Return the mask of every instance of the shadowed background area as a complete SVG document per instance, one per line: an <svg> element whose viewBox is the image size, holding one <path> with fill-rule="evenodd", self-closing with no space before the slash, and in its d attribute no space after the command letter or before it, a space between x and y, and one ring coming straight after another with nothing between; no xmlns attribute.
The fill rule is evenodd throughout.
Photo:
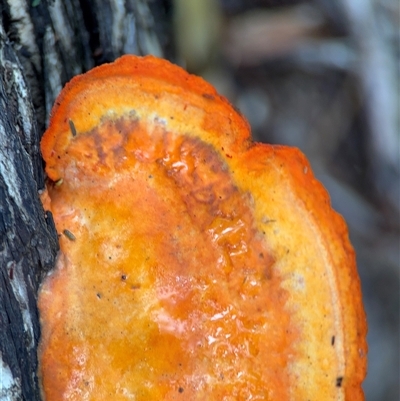
<svg viewBox="0 0 400 401"><path fill-rule="evenodd" d="M399 212L400 208L399 141L399 29L400 9L396 0L317 0L311 1L289 0L219 0L194 1L176 0L174 12L177 61L192 72L202 75L210 81L238 107L251 123L254 138L259 141L297 146L307 155L317 176L329 190L334 208L344 216L348 223L350 236L357 253L358 267L362 282L364 302L368 318L369 368L364 387L367 401L395 400L399 398Z"/></svg>

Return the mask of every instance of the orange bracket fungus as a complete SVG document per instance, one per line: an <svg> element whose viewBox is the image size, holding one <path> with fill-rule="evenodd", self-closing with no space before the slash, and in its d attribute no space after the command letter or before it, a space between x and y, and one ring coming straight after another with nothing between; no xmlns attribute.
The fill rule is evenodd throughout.
<svg viewBox="0 0 400 401"><path fill-rule="evenodd" d="M110 64L101 66L70 81L55 102L50 125L41 142L49 182L42 202L54 217L61 248L56 268L43 282L39 295L42 335L39 351L41 389L45 400L350 400L363 400L361 385L366 369L366 324L354 255L343 218L332 210L327 192L314 177L306 159L297 149L253 143L247 121L209 84L166 61L152 57L125 56Z"/></svg>

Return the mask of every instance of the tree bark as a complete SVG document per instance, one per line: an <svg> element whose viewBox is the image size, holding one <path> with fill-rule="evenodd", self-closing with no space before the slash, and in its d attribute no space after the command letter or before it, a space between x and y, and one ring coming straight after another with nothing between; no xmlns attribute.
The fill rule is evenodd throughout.
<svg viewBox="0 0 400 401"><path fill-rule="evenodd" d="M51 218L46 218L38 196L38 188L43 188L44 184L43 170L39 152L39 135L34 118L34 113L19 61L5 35L4 30L0 30L0 211L0 261L1 265L0 286L0 400L39 400L38 380L36 375L37 365L36 350L40 334L39 320L36 304L36 295L42 274L52 268L58 248L56 234Z"/></svg>
<svg viewBox="0 0 400 401"><path fill-rule="evenodd" d="M51 215L44 213L38 194L44 187L43 165L39 149L40 134L45 130L54 100L65 83L74 76L102 63L112 61L124 53L145 54L149 53L170 58L174 55L171 43L170 0L127 0L123 1L113 0L0 0L0 252L0 400L41 400L40 389L37 373L37 348L40 337L40 328L37 304L37 291L44 276L54 265L58 249L57 235Z"/></svg>

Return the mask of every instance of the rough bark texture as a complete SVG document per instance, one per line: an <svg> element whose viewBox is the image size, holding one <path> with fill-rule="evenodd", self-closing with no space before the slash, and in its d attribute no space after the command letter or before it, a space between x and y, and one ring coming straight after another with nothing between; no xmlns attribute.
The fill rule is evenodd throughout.
<svg viewBox="0 0 400 401"><path fill-rule="evenodd" d="M39 150L40 133L44 131L53 102L64 84L73 76L104 62L111 61L125 53L165 55L171 57L169 1L113 0L0 0L0 400L41 400L37 374L37 347L40 335L39 317L36 302L37 293L41 280L54 264L58 248L57 236L51 216L46 216L39 200L39 192L44 186L43 166Z"/></svg>
<svg viewBox="0 0 400 401"><path fill-rule="evenodd" d="M44 186L43 170L38 148L39 136L29 95L18 60L6 38L4 31L0 31L0 213L0 261L1 265L0 284L0 355L1 359L0 372L0 400L39 399L38 383L36 375L37 365L36 350L40 333L36 303L36 295L42 274L52 267L58 247L56 234L51 219L46 218L38 197L38 189Z"/></svg>

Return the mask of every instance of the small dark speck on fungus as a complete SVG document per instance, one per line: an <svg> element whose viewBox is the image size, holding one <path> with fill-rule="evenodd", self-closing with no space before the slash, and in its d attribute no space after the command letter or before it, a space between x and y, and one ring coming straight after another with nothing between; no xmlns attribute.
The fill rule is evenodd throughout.
<svg viewBox="0 0 400 401"><path fill-rule="evenodd" d="M77 135L76 127L75 126L72 120L70 118L68 121L71 132L73 137L76 137Z"/></svg>
<svg viewBox="0 0 400 401"><path fill-rule="evenodd" d="M74 241L76 240L76 238L74 234L70 231L66 229L65 230L64 228L63 233L69 240Z"/></svg>
<svg viewBox="0 0 400 401"><path fill-rule="evenodd" d="M207 93L203 93L203 98L210 100L215 100L215 96L211 94Z"/></svg>

